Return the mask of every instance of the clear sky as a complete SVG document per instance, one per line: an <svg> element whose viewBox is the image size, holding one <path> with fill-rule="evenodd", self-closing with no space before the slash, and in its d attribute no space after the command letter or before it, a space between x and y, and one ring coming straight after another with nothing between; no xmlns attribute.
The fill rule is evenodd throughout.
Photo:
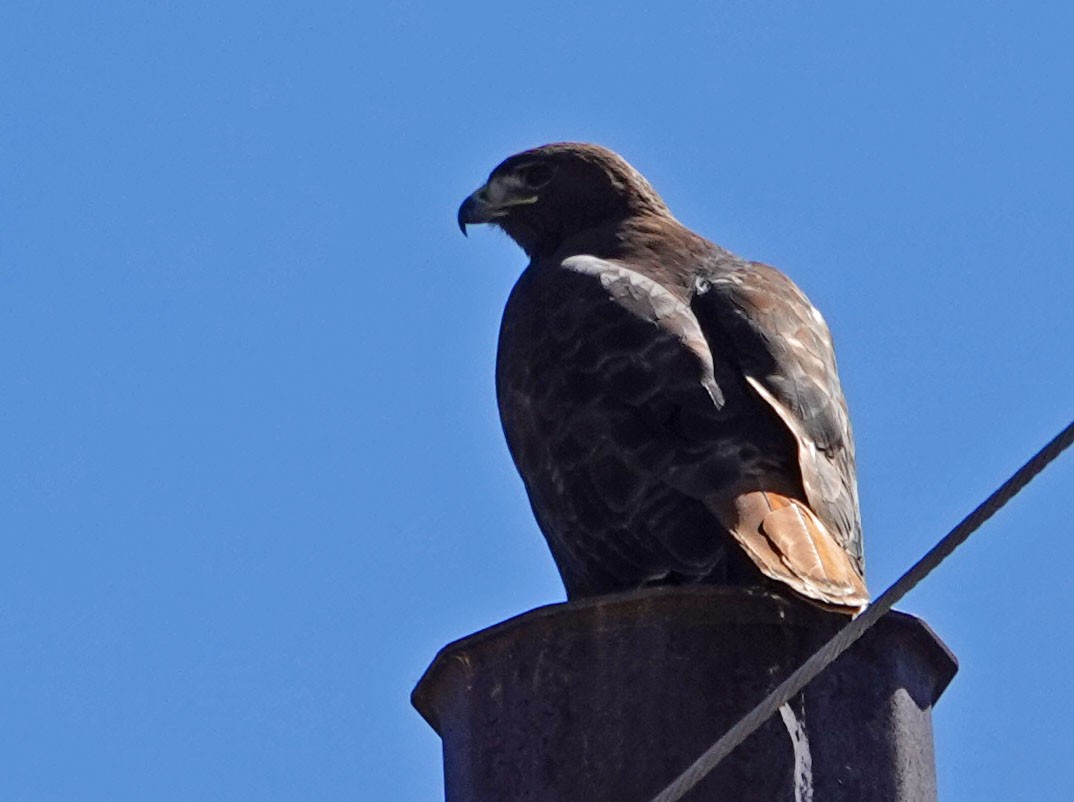
<svg viewBox="0 0 1074 802"><path fill-rule="evenodd" d="M445 642L564 595L500 436L491 379L499 313L525 258L504 236L478 228L465 240L454 226L457 205L505 155L551 140L588 139L617 149L649 177L681 220L734 252L780 266L807 291L831 323L857 434L869 584L878 592L1074 414L1074 15L1068 3L679 3L495 3L349 2L249 4L199 2L5 3L0 15L0 793L5 802L88 800L435 800L442 797L439 740L408 704L410 688ZM1074 651L1071 647L1074 459L1067 456L902 605L927 620L958 654L963 667L934 714L943 800L1069 800L1074 778L1068 735L1074 710Z"/></svg>

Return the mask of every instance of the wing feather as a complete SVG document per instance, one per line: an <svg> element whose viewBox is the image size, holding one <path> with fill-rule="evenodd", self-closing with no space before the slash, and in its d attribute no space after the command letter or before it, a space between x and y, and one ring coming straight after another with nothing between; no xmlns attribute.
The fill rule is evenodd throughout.
<svg viewBox="0 0 1074 802"><path fill-rule="evenodd" d="M737 362L753 390L784 423L797 442L799 467L808 505L863 573L862 540L855 467L855 450L848 411L838 375L831 335L821 315L789 278L773 268L758 263L731 262L712 272L705 280L692 304L713 350L722 350Z"/></svg>

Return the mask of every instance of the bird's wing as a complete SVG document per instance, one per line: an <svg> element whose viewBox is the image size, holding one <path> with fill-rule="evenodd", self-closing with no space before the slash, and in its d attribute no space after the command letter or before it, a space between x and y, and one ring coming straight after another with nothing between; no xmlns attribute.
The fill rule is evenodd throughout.
<svg viewBox="0 0 1074 802"><path fill-rule="evenodd" d="M799 289L781 272L759 263L738 263L734 268L717 271L699 280L692 306L711 346L735 360L753 389L786 425L798 443L798 460L807 501L844 550L850 554L860 574L862 570L862 551L853 436L844 395L840 384L830 332L822 316Z"/></svg>

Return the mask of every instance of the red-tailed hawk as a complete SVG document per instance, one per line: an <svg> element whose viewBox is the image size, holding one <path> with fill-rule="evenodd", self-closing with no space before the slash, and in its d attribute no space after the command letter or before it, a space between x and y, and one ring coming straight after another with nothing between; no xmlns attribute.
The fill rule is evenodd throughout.
<svg viewBox="0 0 1074 802"><path fill-rule="evenodd" d="M828 329L821 315L788 277L771 267L742 259L681 226L649 183L617 154L590 144L560 143L525 151L506 159L459 208L458 224L491 223L505 231L531 258L507 302L500 335L497 368L497 396L507 442L571 599L665 583L766 584L850 613L867 603L851 429Z"/></svg>

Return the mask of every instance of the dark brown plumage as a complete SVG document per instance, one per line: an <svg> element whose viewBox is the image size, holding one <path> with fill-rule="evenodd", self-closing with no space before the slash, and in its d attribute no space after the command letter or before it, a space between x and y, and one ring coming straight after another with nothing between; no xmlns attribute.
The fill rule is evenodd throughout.
<svg viewBox="0 0 1074 802"><path fill-rule="evenodd" d="M769 585L790 590L822 605L853 612L866 603L852 433L829 335L822 317L788 278L771 267L741 259L681 226L646 180L615 153L593 145L561 142L508 157L459 208L459 224L494 223L512 237L532 259L510 296L503 318L497 365L497 397L509 447L571 598L655 585L698 582Z"/></svg>

